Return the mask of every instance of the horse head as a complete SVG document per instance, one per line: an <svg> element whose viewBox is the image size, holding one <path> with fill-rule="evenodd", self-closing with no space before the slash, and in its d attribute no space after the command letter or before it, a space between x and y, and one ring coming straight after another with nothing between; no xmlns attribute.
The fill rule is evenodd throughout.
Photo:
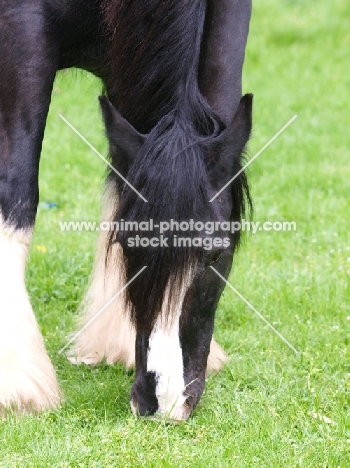
<svg viewBox="0 0 350 468"><path fill-rule="evenodd" d="M178 108L166 115L148 135L141 134L121 116L105 96L100 99L113 166L129 184L115 176L119 192L119 204L114 219L120 227L122 221L134 227L132 232L119 230L111 235L110 242L122 245L125 268L125 281L130 281L144 266L148 267L128 288L126 299L136 331L136 377L131 394L131 404L134 411L142 415L160 414L176 420L186 419L198 402L205 386L205 376L217 305L225 284L211 266L226 279L229 275L234 252L239 242L240 232L230 230L231 223L240 221L246 202L250 203L248 186L242 167L242 156L250 135L252 123L252 95L244 95L231 122L226 126L206 107L205 120L202 113L186 108ZM231 185L217 195L233 178Z"/></svg>

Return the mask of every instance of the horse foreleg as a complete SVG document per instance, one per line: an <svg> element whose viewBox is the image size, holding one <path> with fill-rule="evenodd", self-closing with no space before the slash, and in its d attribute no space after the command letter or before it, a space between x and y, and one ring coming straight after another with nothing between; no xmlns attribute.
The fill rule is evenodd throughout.
<svg viewBox="0 0 350 468"><path fill-rule="evenodd" d="M59 391L55 373L45 348L44 343L35 318L25 286L25 264L35 220L38 200L38 167L45 124L56 67L56 48L47 42L47 37L44 32L44 21L37 9L22 5L18 7L12 7L5 11L0 11L0 39L1 47L0 88L0 415L8 410L25 411L36 411L55 407L59 401Z"/></svg>

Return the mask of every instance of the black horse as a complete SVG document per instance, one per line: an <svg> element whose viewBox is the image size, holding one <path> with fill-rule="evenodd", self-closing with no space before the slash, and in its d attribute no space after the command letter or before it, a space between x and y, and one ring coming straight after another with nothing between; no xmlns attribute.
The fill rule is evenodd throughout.
<svg viewBox="0 0 350 468"><path fill-rule="evenodd" d="M239 232L222 234L218 223L240 220L249 194L245 174L240 172L230 186L211 202L220 189L240 171L243 151L251 131L252 95L241 97L241 78L251 10L251 0L23 0L16 2L0 1L0 385L0 410L37 411L56 406L61 398L55 373L47 354L24 285L25 261L35 221L38 201L38 172L41 147L54 79L58 70L73 67L84 68L102 79L106 96L100 98L114 168L107 180L103 220L116 222L154 222L154 231L145 233L140 228L131 234L143 236L144 247L133 244L129 233L123 230L101 233L91 283L84 302L83 330L75 340L69 356L74 363L122 362L129 366L136 365L136 378L130 395L133 412L143 415L161 414L177 420L187 419L204 390L206 371L219 368L227 356L212 339L215 312L224 284L210 266L214 264L217 271L227 279L230 270L234 251L239 241ZM215 227L208 235L197 229L189 230L180 243L176 225L211 222ZM152 245L152 239L163 235L161 227L173 220L162 245Z"/></svg>

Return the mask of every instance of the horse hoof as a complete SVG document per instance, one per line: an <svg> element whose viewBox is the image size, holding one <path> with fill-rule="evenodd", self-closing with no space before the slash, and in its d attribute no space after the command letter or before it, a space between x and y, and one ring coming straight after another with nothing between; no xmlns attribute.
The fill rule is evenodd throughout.
<svg viewBox="0 0 350 468"><path fill-rule="evenodd" d="M84 364L90 366L95 366L102 362L104 357L105 356L101 356L97 353L93 354L81 353L79 353L77 349L73 348L67 354L67 358L70 363L71 364L75 365L79 365Z"/></svg>
<svg viewBox="0 0 350 468"><path fill-rule="evenodd" d="M22 315L19 321L7 319L6 328L4 323L0 324L0 417L9 413L37 413L43 410L56 408L60 401L60 393L55 372L45 348L44 343L31 310L29 302L24 301L20 304ZM11 310L7 312L10 316Z"/></svg>
<svg viewBox="0 0 350 468"><path fill-rule="evenodd" d="M9 413L32 413L36 414L42 411L56 408L60 402L61 396L55 372L44 348L43 348L32 354L29 351L22 356L14 350L5 355L1 354L0 367L0 416L4 417Z"/></svg>
<svg viewBox="0 0 350 468"><path fill-rule="evenodd" d="M85 364L89 366L95 366L104 361L109 365L113 365L119 362L129 368L135 368L135 357L134 346L128 348L117 343L113 343L109 346L101 347L101 341L97 342L88 341L83 337L82 339L78 340L68 352L67 355L68 360L71 364L76 365ZM132 342L132 337L131 338L131 344Z"/></svg>

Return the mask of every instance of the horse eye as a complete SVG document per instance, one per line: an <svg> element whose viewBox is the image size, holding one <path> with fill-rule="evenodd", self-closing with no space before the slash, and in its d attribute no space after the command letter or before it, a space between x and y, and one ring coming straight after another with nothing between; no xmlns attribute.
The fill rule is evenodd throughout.
<svg viewBox="0 0 350 468"><path fill-rule="evenodd" d="M211 266L219 262L221 258L221 253L216 253L213 257L209 265Z"/></svg>

